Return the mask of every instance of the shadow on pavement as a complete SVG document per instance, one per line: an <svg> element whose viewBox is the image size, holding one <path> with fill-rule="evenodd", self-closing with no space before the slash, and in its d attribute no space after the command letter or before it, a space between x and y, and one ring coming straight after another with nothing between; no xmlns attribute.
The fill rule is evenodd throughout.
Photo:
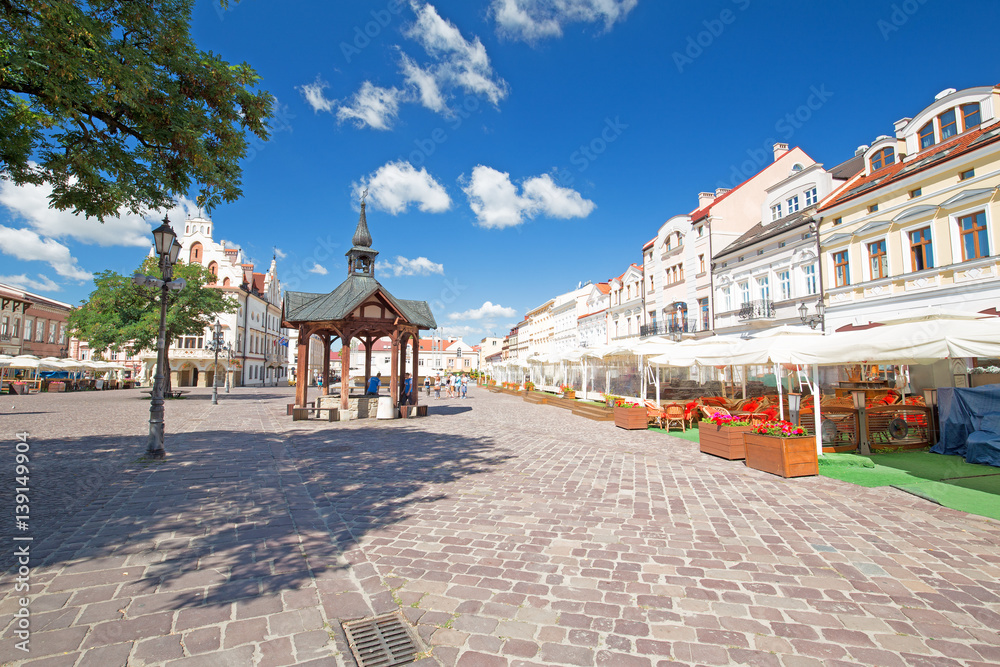
<svg viewBox="0 0 1000 667"><path fill-rule="evenodd" d="M409 507L444 497L440 491L428 488L487 471L510 458L496 453L492 439L437 434L406 428L364 428L281 435L211 430L172 436L166 461L136 460L136 438L89 438L49 440L44 446L85 471L74 488L32 488L32 503L48 497L49 516L33 516L34 557L50 566L78 558L94 559L137 554L147 565L144 574L121 589L117 596L142 600L143 596L169 597L169 608L221 604L298 588L321 571L346 568L342 553L352 549L366 533L391 526L407 517ZM127 439L133 462L117 461L106 475L101 467L102 450L120 447ZM5 556L4 569L13 563ZM46 530L50 540L40 542Z"/></svg>
<svg viewBox="0 0 1000 667"><path fill-rule="evenodd" d="M460 414L471 411L472 407L462 406L430 406L428 409L428 415L446 415L448 416Z"/></svg>

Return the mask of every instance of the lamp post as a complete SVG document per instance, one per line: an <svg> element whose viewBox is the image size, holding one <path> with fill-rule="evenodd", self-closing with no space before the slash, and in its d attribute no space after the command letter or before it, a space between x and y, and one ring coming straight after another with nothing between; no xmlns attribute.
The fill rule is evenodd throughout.
<svg viewBox="0 0 1000 667"><path fill-rule="evenodd" d="M851 395L854 406L858 411L859 450L862 455L870 455L870 445L867 438L867 429L865 407L866 409L866 400L867 396L865 390L860 389L851 390Z"/></svg>
<svg viewBox="0 0 1000 667"><path fill-rule="evenodd" d="M231 343L227 342L222 349L226 352L227 366L225 378L225 393L230 393L230 380L232 357L232 347Z"/></svg>
<svg viewBox="0 0 1000 667"><path fill-rule="evenodd" d="M787 394L788 400L789 417L793 424L797 427L799 426L801 403L802 394L798 393L793 393L791 392Z"/></svg>
<svg viewBox="0 0 1000 667"><path fill-rule="evenodd" d="M808 308L803 301L797 310L800 318L803 324L808 324L810 328L815 329L817 325L822 324L824 320L825 310L825 305L821 297L817 302L815 307L816 315L812 316L808 316Z"/></svg>
<svg viewBox="0 0 1000 667"><path fill-rule="evenodd" d="M147 442L147 454L154 458L164 458L166 454L164 447L164 371L166 347L166 316L168 291L184 289L185 282L182 278L173 282L173 268L179 258L180 246L175 233L170 226L169 219L166 215L161 225L152 232L154 239L154 248L159 257L160 279L139 274L133 275L133 282L138 286L150 286L160 290L160 312L157 345L157 358L150 409L149 430Z"/></svg>
<svg viewBox="0 0 1000 667"><path fill-rule="evenodd" d="M214 350L213 382L212 405L218 405L218 356L220 348L221 338L221 324L218 318L213 326L213 337L212 346Z"/></svg>

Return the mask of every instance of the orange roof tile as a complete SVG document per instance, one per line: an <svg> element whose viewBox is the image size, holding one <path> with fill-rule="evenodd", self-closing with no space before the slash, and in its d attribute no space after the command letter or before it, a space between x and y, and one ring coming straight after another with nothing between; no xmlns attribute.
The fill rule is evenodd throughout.
<svg viewBox="0 0 1000 667"><path fill-rule="evenodd" d="M903 162L896 162L866 176L862 170L857 177L842 188L840 194L823 205L819 210L825 210L844 202L872 192L882 187L911 175L938 165L986 145L992 144L1000 140L1000 127L995 124L986 128L980 127L930 147L908 158Z"/></svg>

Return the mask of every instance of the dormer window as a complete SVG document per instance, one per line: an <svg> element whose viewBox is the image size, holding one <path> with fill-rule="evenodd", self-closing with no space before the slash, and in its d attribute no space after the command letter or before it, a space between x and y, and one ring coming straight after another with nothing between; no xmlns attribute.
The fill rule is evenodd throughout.
<svg viewBox="0 0 1000 667"><path fill-rule="evenodd" d="M963 117L963 129L967 130L973 127L980 125L981 119L979 103L969 103L971 104L962 105L961 109Z"/></svg>
<svg viewBox="0 0 1000 667"><path fill-rule="evenodd" d="M958 132L955 109L951 109L941 114L938 118L942 141L959 133Z"/></svg>
<svg viewBox="0 0 1000 667"><path fill-rule="evenodd" d="M779 220L782 216L782 204L778 203L771 207L772 221Z"/></svg>
<svg viewBox="0 0 1000 667"><path fill-rule="evenodd" d="M806 206L811 206L816 204L818 200L817 193L817 188L813 187L805 192L805 202Z"/></svg>
<svg viewBox="0 0 1000 667"><path fill-rule="evenodd" d="M922 149L932 146L935 142L934 135L934 125L932 120L919 130L918 135L921 150Z"/></svg>
<svg viewBox="0 0 1000 667"><path fill-rule="evenodd" d="M895 159L893 147L886 147L873 154L870 160L871 171L874 172L887 166L894 163ZM933 136L933 127L932 129L932 138Z"/></svg>
<svg viewBox="0 0 1000 667"><path fill-rule="evenodd" d="M789 214L797 212L799 209L799 198L797 194L787 200Z"/></svg>

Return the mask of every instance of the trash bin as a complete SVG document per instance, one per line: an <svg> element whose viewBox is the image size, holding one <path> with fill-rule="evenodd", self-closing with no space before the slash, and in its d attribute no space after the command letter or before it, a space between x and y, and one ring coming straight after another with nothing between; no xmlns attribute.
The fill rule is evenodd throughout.
<svg viewBox="0 0 1000 667"><path fill-rule="evenodd" d="M392 402L392 396L380 396L378 399L378 404L376 418L379 419L396 419L396 414Z"/></svg>

